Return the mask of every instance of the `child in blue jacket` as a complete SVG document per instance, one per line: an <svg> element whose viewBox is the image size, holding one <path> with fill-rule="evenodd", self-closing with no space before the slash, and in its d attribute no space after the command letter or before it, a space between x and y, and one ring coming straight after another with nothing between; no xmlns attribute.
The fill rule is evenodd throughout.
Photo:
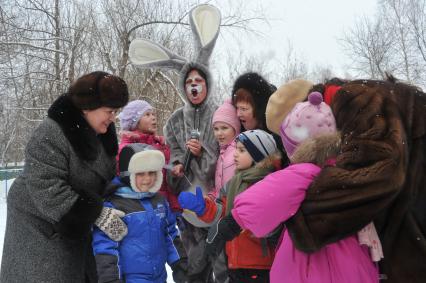
<svg viewBox="0 0 426 283"><path fill-rule="evenodd" d="M176 221L168 203L163 196L158 193L163 180L162 171L165 161L163 153L148 145L135 143L124 147L120 154L120 176L112 182L120 188L104 202L104 206L112 208L111 213L121 214L122 220L127 224L128 234L120 241L111 240L106 234L96 227L93 231L93 246L97 267L99 282L154 283L166 283L167 275L165 264L168 263L172 268L174 282L186 282L185 259L181 259L178 251L182 248L176 225ZM111 225L106 221L105 225Z"/></svg>

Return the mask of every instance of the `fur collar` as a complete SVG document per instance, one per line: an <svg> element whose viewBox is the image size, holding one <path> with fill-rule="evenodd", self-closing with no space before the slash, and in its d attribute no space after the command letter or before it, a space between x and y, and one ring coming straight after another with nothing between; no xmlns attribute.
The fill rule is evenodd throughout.
<svg viewBox="0 0 426 283"><path fill-rule="evenodd" d="M333 133L335 134L322 135L305 141L299 145L291 158L290 156L291 163L313 163L320 166L325 165L328 159L335 157L338 155L341 149L341 137L340 133Z"/></svg>
<svg viewBox="0 0 426 283"><path fill-rule="evenodd" d="M48 110L48 117L57 122L76 153L81 159L89 161L95 160L98 156L99 153L98 148L100 142L108 155L113 156L117 155L118 149L118 143L114 123L110 124L106 133L104 134L97 135L84 118L81 111L76 107L66 95L62 95L56 99Z"/></svg>

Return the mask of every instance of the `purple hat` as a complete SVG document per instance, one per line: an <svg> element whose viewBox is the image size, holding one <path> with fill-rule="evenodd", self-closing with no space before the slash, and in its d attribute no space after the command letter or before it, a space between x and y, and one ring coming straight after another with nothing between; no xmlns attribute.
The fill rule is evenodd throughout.
<svg viewBox="0 0 426 283"><path fill-rule="evenodd" d="M136 129L140 119L146 112L153 109L153 107L147 102L143 100L135 100L130 102L126 105L118 116L118 117L120 121L120 126L122 130L129 130L131 131Z"/></svg>
<svg viewBox="0 0 426 283"><path fill-rule="evenodd" d="M324 102L321 93L317 92L311 92L308 97L308 101L297 103L291 111L285 118L280 127L280 133L286 153L290 157L292 156L298 145L307 139L315 137L324 134L328 134L336 132L336 125L335 118L330 107Z"/></svg>

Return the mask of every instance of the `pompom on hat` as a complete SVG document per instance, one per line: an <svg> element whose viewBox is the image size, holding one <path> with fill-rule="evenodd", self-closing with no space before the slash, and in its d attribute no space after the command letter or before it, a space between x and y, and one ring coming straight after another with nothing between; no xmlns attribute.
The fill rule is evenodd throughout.
<svg viewBox="0 0 426 283"><path fill-rule="evenodd" d="M298 145L309 138L313 138L325 134L336 133L336 125L335 118L330 107L323 101L322 93L317 92L313 92L309 94L307 102L301 102L296 104L293 109L285 118L280 127L280 133L284 147L288 156L291 157Z"/></svg>
<svg viewBox="0 0 426 283"><path fill-rule="evenodd" d="M128 87L124 80L117 76L101 71L97 71L82 76L75 81L70 87L67 94L75 106L81 110L93 110L101 107L120 108L127 104L129 98Z"/></svg>
<svg viewBox="0 0 426 283"><path fill-rule="evenodd" d="M232 100L230 99L226 99L222 105L218 107L218 108L215 112L212 119L212 123L213 127L216 122L223 122L229 124L235 131L235 135L237 135L240 133L241 127L240 121L237 116L237 112L235 107L232 104Z"/></svg>
<svg viewBox="0 0 426 283"><path fill-rule="evenodd" d="M143 100L135 100L130 102L126 105L118 116L118 117L120 121L120 126L122 130L127 130L132 131L136 129L138 125L140 118L148 111L153 109L152 105L147 102Z"/></svg>
<svg viewBox="0 0 426 283"><path fill-rule="evenodd" d="M309 91L312 87L313 83L309 81L301 79L292 80L278 88L270 97L266 109L266 125L269 130L276 134L280 134L280 128L281 124L286 116L293 108L298 102L302 102L308 97Z"/></svg>
<svg viewBox="0 0 426 283"><path fill-rule="evenodd" d="M274 139L272 135L262 130L256 129L258 130L249 130L242 133L237 136L236 141L241 142L245 147L255 162L257 163L261 161L267 157L273 154L278 150Z"/></svg>

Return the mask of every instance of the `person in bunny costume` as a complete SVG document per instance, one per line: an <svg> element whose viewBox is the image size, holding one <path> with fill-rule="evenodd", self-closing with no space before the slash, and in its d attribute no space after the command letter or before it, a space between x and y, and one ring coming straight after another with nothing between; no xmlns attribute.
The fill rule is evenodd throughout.
<svg viewBox="0 0 426 283"><path fill-rule="evenodd" d="M147 40L136 39L131 42L129 53L130 59L133 64L146 68L167 68L179 71L180 77L178 86L185 104L174 112L168 120L164 128L164 134L166 138L166 143L170 146L171 154L170 162L173 167L171 171L173 178L172 185L177 193L184 191L195 191L195 186L199 186L204 189L203 193L206 194L214 190L214 181L215 167L218 155L218 145L213 135L211 120L217 105L213 102L211 89L212 81L208 65L208 61L214 47L218 35L221 18L219 10L215 7L210 5L199 5L192 9L189 14L190 25L196 40L196 59L191 61L175 54L162 46ZM184 211L183 214L185 227L182 231L182 239L188 254L188 274L191 282L212 282L212 265L204 254L207 231L192 213ZM194 132L198 135L198 139L192 137ZM184 161L190 156L188 163Z"/></svg>

